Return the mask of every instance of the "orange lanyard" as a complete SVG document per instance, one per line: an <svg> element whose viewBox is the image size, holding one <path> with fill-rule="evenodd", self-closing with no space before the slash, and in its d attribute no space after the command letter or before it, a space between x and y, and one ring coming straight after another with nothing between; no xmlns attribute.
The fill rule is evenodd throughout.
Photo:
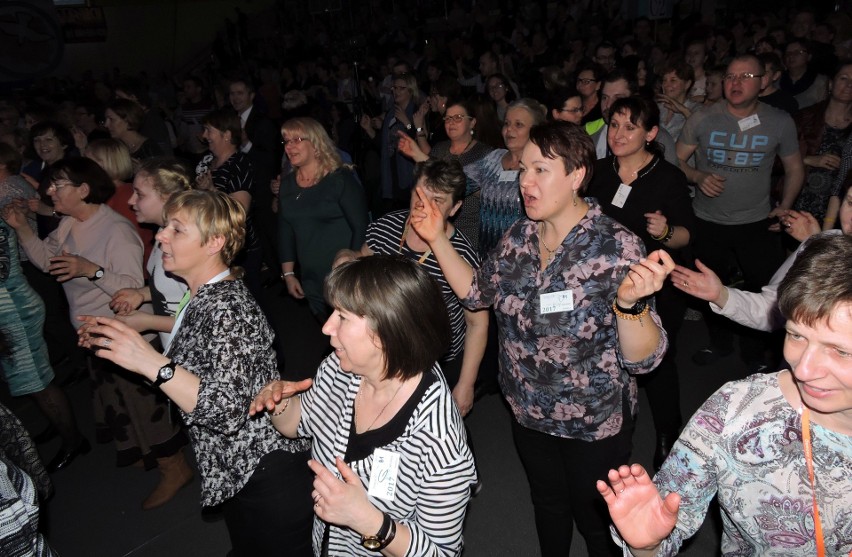
<svg viewBox="0 0 852 557"><path fill-rule="evenodd" d="M810 484L811 484L813 513L815 532L815 539L817 547L817 557L825 557L825 549L823 531L817 502L816 493L815 476L813 462L812 445L809 414L809 410L806 406L802 405L801 415L802 425L802 432L804 451Z"/></svg>

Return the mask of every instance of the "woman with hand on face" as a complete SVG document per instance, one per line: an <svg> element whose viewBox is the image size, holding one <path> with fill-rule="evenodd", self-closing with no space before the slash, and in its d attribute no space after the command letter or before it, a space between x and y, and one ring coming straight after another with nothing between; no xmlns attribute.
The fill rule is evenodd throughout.
<svg viewBox="0 0 852 557"><path fill-rule="evenodd" d="M209 151L198 164L195 169L197 188L205 190L215 189L224 193L239 203L247 214L246 225L247 229L243 250L238 256L235 262L245 270L244 279L250 291L257 298L262 287L260 277L262 262L261 247L251 219L251 205L255 183L255 174L249 157L239 149L243 132L239 116L230 106L206 114L202 120L204 127L202 137L207 143Z"/></svg>
<svg viewBox="0 0 852 557"><path fill-rule="evenodd" d="M416 193L412 191L411 208L407 211L391 212L368 226L366 242L360 251L342 250L335 259L335 266L344 261L376 254L392 255L399 254L423 266L439 286L449 315L452 332L452 341L449 351L441 357L440 366L462 415L466 416L472 408L474 400L474 387L487 342L488 322L488 312L472 312L464 309L448 284L428 245L410 226L409 218L412 211L422 208L422 203ZM454 226L450 219L460 210L466 185L466 179L461 167L455 162L432 160L420 163L415 168L416 184L424 194L434 200L439 207L444 219L444 229L458 253L473 267L479 267L479 259L473 246L464 233Z"/></svg>
<svg viewBox="0 0 852 557"><path fill-rule="evenodd" d="M183 279L189 288L177 316L171 346L165 355L157 351L131 327L114 318L87 315L79 331L81 344L95 351L95 355L153 383L177 405L193 445L202 481L201 502L204 506L221 505L235 557L281 554L300 556L310 555L310 474L306 464L308 443L303 439L288 440L276 434L268 420L250 419L246 411L254 395L265 385L279 377L272 347L273 332L251 293L230 266L245 238L245 213L240 204L222 192L193 190L173 194L164 207L165 225L158 233L164 270Z"/></svg>
<svg viewBox="0 0 852 557"><path fill-rule="evenodd" d="M547 557L569 555L574 521L585 539L590 555L610 555L612 548L606 514L599 511L595 480L604 478L610 464L631 453L632 419L638 401L634 374L649 373L661 360L668 344L650 297L659 290L675 263L663 249L646 256L640 239L603 213L595 201L581 196L592 176L595 153L593 142L580 126L555 121L534 127L522 155L520 185L528 218L516 222L475 271L456 253L443 231L441 215L436 204L421 194L424 209L412 213L411 226L429 245L454 292L468 309L494 308L501 339L500 384L514 415L512 429L515 443L529 480L542 556Z"/></svg>
<svg viewBox="0 0 852 557"><path fill-rule="evenodd" d="M119 140L127 146L133 159L139 161L152 157L164 155L162 150L156 141L145 137L139 131L145 120L145 113L140 104L128 99L117 98L110 103L105 111L105 125L112 138Z"/></svg>
<svg viewBox="0 0 852 557"><path fill-rule="evenodd" d="M176 313L188 287L183 280L166 271L163 266L163 253L160 243L156 242L147 261L146 268L151 278L147 286L119 290L113 297L110 306L120 319L138 331L158 331L160 340L160 347L166 352L170 346ZM187 170L179 160L170 158L152 158L142 163L134 178L129 203L138 224L155 224L160 231L165 225L163 210L165 205L173 195L191 189L191 179ZM143 303L152 303L153 314L137 311Z"/></svg>
<svg viewBox="0 0 852 557"><path fill-rule="evenodd" d="M685 176L679 168L665 161L655 140L659 127L659 114L656 104L635 96L616 100L609 109L608 143L613 156L598 160L588 192L589 196L597 198L603 212L625 226L642 239L646 251L665 250L675 262L683 263L685 259L682 249L688 245L694 220L694 215ZM655 294L656 308L669 339L670 348L659 366L650 374L641 378L638 383L646 389L657 434L654 467L659 469L677 438L682 423L679 386L674 349L686 308L686 298L667 280L660 291Z"/></svg>
<svg viewBox="0 0 852 557"><path fill-rule="evenodd" d="M721 555L802 556L827 555L845 557L852 553L849 495L852 490L852 282L852 236L836 234L813 239L793 265L779 287L778 307L787 320L783 356L792 369L769 374L758 374L725 385L703 404L687 425L666 462L653 481L638 463L609 471L608 482L597 483L618 532L632 555L675 556L683 543L701 527L711 500L717 498L723 522Z"/></svg>
<svg viewBox="0 0 852 557"><path fill-rule="evenodd" d="M290 173L282 177L279 193L278 230L279 259L281 263L282 278L290 295L297 299L307 298L312 313L322 322L328 317L329 311L323 296L323 281L330 270L335 256L340 249L360 249L364 242L367 223L367 208L363 190L350 166L344 165L334 145L322 125L312 118L294 118L284 123L281 130L287 156L292 168Z"/></svg>
<svg viewBox="0 0 852 557"><path fill-rule="evenodd" d="M695 78L693 68L685 62L676 62L666 67L662 72L662 93L658 94L656 98L660 113L660 124L672 137L676 142L686 121L696 109L700 108L700 104L687 97Z"/></svg>
<svg viewBox="0 0 852 557"><path fill-rule="evenodd" d="M3 217L17 231L20 242L33 265L55 277L63 286L70 308L71 323L77 327L79 315L113 316L109 305L113 295L123 288L140 288L143 284L142 261L143 245L132 224L104 204L114 191L114 185L108 174L95 162L87 158L62 159L51 166L48 188L55 210L63 216L56 230L42 241L26 224L25 212L20 207L5 211ZM173 456L186 443L177 425L169 423L167 406L139 381L125 375L118 367L93 360L89 371L93 381L96 437L102 442L114 441L117 451L117 466L127 466L141 460L147 469L156 466L158 458ZM68 448L57 462L57 469L66 466L78 455L88 451L88 443L77 446Z"/></svg>
<svg viewBox="0 0 852 557"><path fill-rule="evenodd" d="M315 474L313 495L315 515L313 541L315 555L393 556L414 555L455 556L461 554L463 522L472 484L476 481L476 472L461 418L436 360L446 351L450 340L449 322L440 291L423 267L403 258L377 255L344 263L333 270L325 285L327 300L335 310L323 327L335 351L322 362L313 383L275 381L262 388L249 409L251 414L269 412L271 422L285 437L303 435L312 439L311 471Z"/></svg>

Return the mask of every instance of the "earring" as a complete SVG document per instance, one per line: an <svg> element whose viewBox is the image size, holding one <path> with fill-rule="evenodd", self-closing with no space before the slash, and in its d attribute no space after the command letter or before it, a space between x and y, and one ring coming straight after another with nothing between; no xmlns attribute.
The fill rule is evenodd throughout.
<svg viewBox="0 0 852 557"><path fill-rule="evenodd" d="M573 193L572 203L573 207L577 207L577 193L575 189Z"/></svg>
<svg viewBox="0 0 852 557"><path fill-rule="evenodd" d="M473 129L470 130L470 135L474 135L475 130Z"/></svg>

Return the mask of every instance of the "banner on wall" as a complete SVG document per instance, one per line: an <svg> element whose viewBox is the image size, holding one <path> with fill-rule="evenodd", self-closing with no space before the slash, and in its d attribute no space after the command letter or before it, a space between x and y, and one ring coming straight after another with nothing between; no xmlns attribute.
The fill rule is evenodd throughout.
<svg viewBox="0 0 852 557"><path fill-rule="evenodd" d="M56 7L65 43L80 43L105 42L107 38L107 26L102 7Z"/></svg>

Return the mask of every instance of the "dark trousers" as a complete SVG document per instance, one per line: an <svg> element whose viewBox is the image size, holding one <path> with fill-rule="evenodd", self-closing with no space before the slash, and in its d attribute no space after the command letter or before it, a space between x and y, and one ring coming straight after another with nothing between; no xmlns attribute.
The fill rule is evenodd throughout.
<svg viewBox="0 0 852 557"><path fill-rule="evenodd" d="M724 284L730 284L731 276L731 264L735 262L741 269L744 281L742 288L747 291L758 292L763 285L768 283L774 273L783 262L784 256L779 235L768 230L770 224L768 220L739 225L721 225L696 218L696 230L693 248L695 256L716 273ZM744 328L738 328L727 319L712 312L705 304L704 316L712 346L723 351L732 350L735 331L744 335L743 358L747 360L758 359L769 337L763 333L751 332Z"/></svg>
<svg viewBox="0 0 852 557"><path fill-rule="evenodd" d="M638 385L645 390L650 405L654 426L657 433L676 437L682 423L680 404L679 376L676 365L676 350L678 335L682 325L686 308L686 296L675 288L667 281L655 297L655 307L668 337L668 349L658 367L648 374L637 376Z"/></svg>
<svg viewBox="0 0 852 557"><path fill-rule="evenodd" d="M570 555L574 521L586 542L589 556L621 556L621 550L613 543L609 531L610 520L606 505L596 488L596 480L605 480L608 471L628 462L631 451L632 421L628 414L625 426L617 436L592 442L560 438L526 428L513 420L512 424L514 441L529 482L542 557L566 557Z"/></svg>
<svg viewBox="0 0 852 557"><path fill-rule="evenodd" d="M222 510L233 548L231 555L235 557L252 557L260 555L277 555L291 557L313 557L311 534L313 518L313 502L310 495L312 488L312 474L306 463L310 456L308 452L292 453L277 449L263 457L248 482L237 494L222 505Z"/></svg>

